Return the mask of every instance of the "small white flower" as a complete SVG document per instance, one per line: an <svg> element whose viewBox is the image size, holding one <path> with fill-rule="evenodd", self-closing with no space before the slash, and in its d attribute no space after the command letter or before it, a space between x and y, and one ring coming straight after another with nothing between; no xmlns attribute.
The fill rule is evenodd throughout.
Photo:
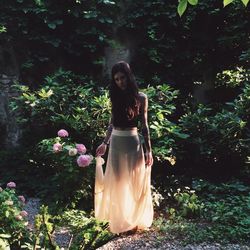
<svg viewBox="0 0 250 250"><path fill-rule="evenodd" d="M68 152L69 156L75 156L77 153L78 152L76 148L70 148Z"/></svg>

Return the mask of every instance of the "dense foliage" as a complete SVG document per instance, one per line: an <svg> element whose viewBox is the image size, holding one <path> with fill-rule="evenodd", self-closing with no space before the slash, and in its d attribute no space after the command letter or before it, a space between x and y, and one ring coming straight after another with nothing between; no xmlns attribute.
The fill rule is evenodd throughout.
<svg viewBox="0 0 250 250"><path fill-rule="evenodd" d="M229 182L219 183L212 183L199 179L193 179L192 182L191 187L182 187L179 182L178 185L172 185L172 192L169 193L167 201L165 201L167 209L161 215L154 223L156 227L162 232L168 233L163 238L167 237L170 240L181 239L182 244L198 243L203 242L220 242L224 244L231 242L232 243L249 243L249 196L249 187L243 183L234 179Z"/></svg>
<svg viewBox="0 0 250 250"><path fill-rule="evenodd" d="M51 237L57 225L69 227L73 236L71 249L94 249L113 237L108 231L106 222L98 222L91 215L93 205L94 161L86 168L79 168L75 156L68 153L78 143L83 143L87 149L87 154L95 155L95 149L104 136L110 118L111 108L103 70L107 59L107 48L114 50L128 48L131 54L131 66L135 73L141 90L149 96L149 121L154 160L152 193L155 206L160 214L155 223L156 228L190 242L214 241L235 242L247 242L249 238L249 192L248 181L250 153L250 102L249 65L250 55L249 44L249 9L247 0L203 0L181 0L177 10L177 0L163 1L120 1L100 0L92 1L72 0L64 2L51 0L2 0L0 8L1 14L0 18L1 74L11 75L8 66L13 58L20 74L19 80L10 91L16 94L10 105L22 132L21 147L10 150L0 149L1 184L0 191L0 247L32 249L37 248L59 249ZM42 206L33 231L28 231L23 202L13 187L3 188L10 178L18 183L18 187L28 195L41 197L49 207ZM195 175L223 181L235 176L242 179L220 184L194 179ZM210 87L204 91L204 104L197 103L197 90L205 85ZM66 138L56 137L57 130L64 128L71 134ZM184 174L186 179L181 184L173 174ZM59 142L63 148L57 151L52 147Z"/></svg>
<svg viewBox="0 0 250 250"><path fill-rule="evenodd" d="M171 84L176 85L184 92L192 92L194 82L205 82L215 77L216 73L239 66L246 66L249 61L249 42L247 28L249 24L248 16L250 11L239 1L234 1L224 9L222 1L210 0L200 2L194 7L189 9L181 19L176 10L177 4L175 0L167 1L126 1L126 5L119 1L92 1L88 2L71 0L63 4L59 1L44 0L34 1L13 0L9 1L3 0L0 8L1 14L0 23L6 30L0 34L0 39L3 47L13 46L22 79L32 85L39 85L44 75L50 74L60 67L68 69L100 79L105 61L105 49L109 47L115 49L122 45L130 49L132 54L132 66L139 78L150 82L154 75L154 84L167 80Z"/></svg>
<svg viewBox="0 0 250 250"><path fill-rule="evenodd" d="M24 196L17 196L16 189L16 184L13 182L9 182L4 190L0 186L0 226L1 224L0 233L0 248L5 250L16 249L49 249L58 250L60 249L53 236L56 227L61 226L67 227L71 229L71 232L74 236L74 240L70 244L70 249L95 249L106 242L114 236L107 230L107 222L99 222L94 218L79 210L69 210L60 215L52 216L49 212L46 206L42 205L39 212L35 217L34 224L30 224L27 219L28 213L23 209L26 202Z"/></svg>

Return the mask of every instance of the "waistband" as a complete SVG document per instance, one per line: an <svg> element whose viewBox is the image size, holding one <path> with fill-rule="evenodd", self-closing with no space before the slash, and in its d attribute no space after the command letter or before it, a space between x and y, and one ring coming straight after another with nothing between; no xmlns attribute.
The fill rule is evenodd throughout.
<svg viewBox="0 0 250 250"><path fill-rule="evenodd" d="M112 135L121 136L131 136L138 135L138 131L137 129L129 130L121 130L113 129L112 131Z"/></svg>

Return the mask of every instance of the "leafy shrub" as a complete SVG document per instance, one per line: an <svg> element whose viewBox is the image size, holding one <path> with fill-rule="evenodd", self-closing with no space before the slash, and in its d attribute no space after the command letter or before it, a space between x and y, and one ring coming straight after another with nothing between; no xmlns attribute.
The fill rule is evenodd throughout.
<svg viewBox="0 0 250 250"><path fill-rule="evenodd" d="M178 203L179 209L178 209L180 216L187 217L193 217L200 214L201 211L204 206L200 201L195 193L195 190L190 190L190 188L189 187L185 187L185 189L181 191L179 188L177 191L174 195L174 197Z"/></svg>
<svg viewBox="0 0 250 250"><path fill-rule="evenodd" d="M59 249L53 241L51 237L53 229L52 230L53 224L48 221L50 217L46 208L42 206L41 209L40 214L38 214L36 219L35 232L28 228L28 223L27 219L28 213L23 209L25 204L25 199L22 195L18 197L15 190L16 184L13 182L9 182L6 189L0 188L0 249L35 249L44 247L48 247L50 249Z"/></svg>
<svg viewBox="0 0 250 250"><path fill-rule="evenodd" d="M23 196L17 196L15 188L16 186L15 182L10 182L5 189L0 188L0 246L5 244L6 248L11 245L17 244L22 238L24 234L27 234L27 230L26 227L28 223L26 218L27 212L23 209L25 200Z"/></svg>
<svg viewBox="0 0 250 250"><path fill-rule="evenodd" d="M75 207L80 202L87 204L86 208L90 208L91 204L85 201L93 199L92 183L94 182L94 176L95 170L91 167L92 165L93 155L85 154L87 150L83 144L75 144L67 134L67 137L58 136L58 137L42 140L37 146L37 153L31 163L33 168L39 168L40 175L45 177L48 180L42 186L40 195L43 195L46 200L51 202L62 208L62 204L66 204L70 207ZM89 165L87 169L84 168Z"/></svg>
<svg viewBox="0 0 250 250"><path fill-rule="evenodd" d="M64 212L61 218L61 223L69 227L74 236L70 249L74 250L81 249L95 249L104 244L112 238L115 236L108 231L108 222L101 222L92 217L87 216L87 215L84 211L74 210L69 210Z"/></svg>
<svg viewBox="0 0 250 250"><path fill-rule="evenodd" d="M182 127L183 131L190 134L190 138L185 143L185 158L195 166L203 167L203 169L208 166L219 166L219 171L226 168L229 170L226 174L231 174L231 170L234 172L238 170L238 165L243 166L249 151L249 141L248 136L247 121L240 117L235 111L231 111L225 108L220 111L216 112L209 106L199 105L195 111L190 111L180 118L180 126Z"/></svg>
<svg viewBox="0 0 250 250"><path fill-rule="evenodd" d="M240 181L236 180L232 180L225 183L215 184L202 180L194 180L193 186L199 193L204 204L204 209L202 210L201 217L206 223L212 223L214 230L214 237L217 235L223 234L223 237L232 242L245 241L249 240L250 229L250 224L249 217L250 209L249 205L250 199L249 193L250 189L247 185Z"/></svg>
<svg viewBox="0 0 250 250"><path fill-rule="evenodd" d="M248 78L242 88L242 93L232 102L227 103L229 109L231 109L242 119L247 122L248 134L249 137L250 135L250 131L249 133L250 127L250 97L249 99L250 93L250 86L249 79L250 81L250 76L248 76Z"/></svg>
<svg viewBox="0 0 250 250"><path fill-rule="evenodd" d="M40 89L36 91L32 91L26 86L20 85L16 85L21 94L11 103L12 110L17 112L18 121L26 126L27 136L28 138L31 127L27 126L29 121L34 131L42 127L46 127L48 131L41 130L44 134L46 131L48 135L53 132L53 128L64 127L71 130L73 135L77 138L81 138L91 150L100 142L100 137L104 137L111 113L111 107L107 90L95 87L94 83L90 80L80 76L76 76L72 72L60 70L53 75L46 77L44 86ZM179 93L164 83L162 86L152 87L142 90L148 95L150 103L149 108L150 125L152 142L154 145L153 149L155 157L160 161L173 159L177 150L176 140L182 140L189 136L181 131L180 127L167 119L175 110L174 101Z"/></svg>
<svg viewBox="0 0 250 250"><path fill-rule="evenodd" d="M148 113L151 136L152 143L153 145L152 149L154 153L154 157L159 161L169 161L173 165L175 164L176 158L177 153L180 149L181 142L189 137L188 133L183 132L183 129L177 124L169 120L169 116L173 114L176 108L173 102L177 99L179 91L175 90L168 85L164 84L153 87L149 87L143 91L148 95L149 101L149 109Z"/></svg>
<svg viewBox="0 0 250 250"><path fill-rule="evenodd" d="M192 185L199 198L199 202L202 206L197 215L199 215L198 220L193 218L191 220L185 216L181 215L183 207L182 206L174 208L168 205L167 208L168 215L167 219L164 213L154 221L154 226L161 231L168 233L163 235L171 240L176 239L185 245L190 243L211 242L220 242L224 244L229 243L249 243L249 222L249 186L248 186L240 181L234 179L229 182L223 183L213 183L200 179L194 179ZM179 196L183 198L183 195Z"/></svg>
<svg viewBox="0 0 250 250"><path fill-rule="evenodd" d="M216 77L215 84L216 87L220 87L221 86L235 88L233 87L241 86L244 82L248 80L249 75L247 71L244 68L240 67L235 68L237 69L231 70L224 70L220 73L218 73Z"/></svg>
<svg viewBox="0 0 250 250"><path fill-rule="evenodd" d="M200 199L200 198L194 189L190 188L190 180L185 176L181 176L169 175L157 181L158 188L153 187L153 197L154 199L158 198L160 202L160 206L156 203L160 211L163 210L166 217L170 219L179 218L179 217L186 218L195 218L199 217L203 208L203 204Z"/></svg>
<svg viewBox="0 0 250 250"><path fill-rule="evenodd" d="M19 89L20 94L11 104L12 110L17 112L17 121L25 126L23 129L29 134L29 133L32 128L33 133L42 128L47 128L47 131L43 129L37 139L38 142L44 136L44 132L50 133L54 132L53 128L66 127L66 129L70 129L74 135L93 147L100 136L104 136L108 121L110 116L111 108L107 92L102 89L97 89L92 81L85 77L77 76L71 72L60 69L54 75L46 77L43 87L35 91L31 91L27 86L21 85L14 86Z"/></svg>

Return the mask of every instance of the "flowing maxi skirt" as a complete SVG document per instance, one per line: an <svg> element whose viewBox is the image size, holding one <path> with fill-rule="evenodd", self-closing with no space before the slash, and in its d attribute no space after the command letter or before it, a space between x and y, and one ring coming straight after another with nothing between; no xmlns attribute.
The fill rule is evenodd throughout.
<svg viewBox="0 0 250 250"><path fill-rule="evenodd" d="M105 173L103 173L102 163L102 158L97 156L96 161L95 197L95 217L100 220L105 220L109 222L110 231L114 233L119 233L127 231L137 227L140 229L144 229L151 226L153 219L153 208L151 192L151 167L145 166L145 162L142 144L141 144L137 130L128 130L123 131L113 129L111 136L110 145Z"/></svg>

